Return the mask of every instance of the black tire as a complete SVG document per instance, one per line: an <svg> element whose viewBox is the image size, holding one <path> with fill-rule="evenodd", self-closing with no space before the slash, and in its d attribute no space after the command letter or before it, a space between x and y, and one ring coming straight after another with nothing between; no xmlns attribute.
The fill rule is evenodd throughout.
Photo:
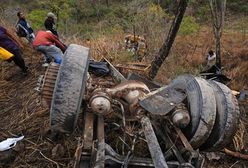
<svg viewBox="0 0 248 168"><path fill-rule="evenodd" d="M209 80L208 82L210 83L213 88L215 92L216 103L217 107L217 112L215 124L213 129L210 135L208 140L206 142L202 147L203 149L218 150L224 147L231 142L232 142L233 136L235 135L238 125L240 113L239 114L239 109L238 102L235 96L234 96L229 88L223 84L218 82Z"/></svg>
<svg viewBox="0 0 248 168"><path fill-rule="evenodd" d="M187 107L190 114L191 119L190 123L183 131L185 135L188 139L193 148L197 148L200 146L206 141L210 134L215 122L216 112L216 105L215 101L214 92L210 84L204 79L187 74L186 75L182 75L172 81L170 84L173 88L181 90L186 93L187 97Z"/></svg>
<svg viewBox="0 0 248 168"><path fill-rule="evenodd" d="M89 49L85 47L74 44L70 44L65 53L59 70L54 89L50 112L50 120L51 130L55 132L72 133L77 121L83 96L85 91L89 61Z"/></svg>

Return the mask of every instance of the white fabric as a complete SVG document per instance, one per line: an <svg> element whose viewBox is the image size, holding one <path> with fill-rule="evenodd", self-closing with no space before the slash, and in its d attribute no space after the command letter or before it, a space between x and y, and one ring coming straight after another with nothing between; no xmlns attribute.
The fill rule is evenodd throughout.
<svg viewBox="0 0 248 168"><path fill-rule="evenodd" d="M215 59L216 58L216 54L215 53L212 55L209 54L208 57L208 61L211 61Z"/></svg>
<svg viewBox="0 0 248 168"><path fill-rule="evenodd" d="M16 143L24 138L24 136L20 136L22 137L14 138L8 138L5 140L1 142L0 143L0 151L5 151L14 147L15 147Z"/></svg>
<svg viewBox="0 0 248 168"><path fill-rule="evenodd" d="M211 67L211 66L215 65L216 61L216 54L215 53L212 55L208 54L207 61L208 59L207 66Z"/></svg>

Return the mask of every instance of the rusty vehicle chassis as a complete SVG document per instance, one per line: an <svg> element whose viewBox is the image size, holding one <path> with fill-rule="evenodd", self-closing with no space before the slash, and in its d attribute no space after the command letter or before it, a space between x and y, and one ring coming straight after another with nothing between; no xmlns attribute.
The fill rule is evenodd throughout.
<svg viewBox="0 0 248 168"><path fill-rule="evenodd" d="M200 154L198 149L205 150L218 150L230 143L237 129L239 118L239 110L237 101L227 86L218 82L205 80L205 79L188 74L181 75L165 86L161 86L134 73L130 73L126 79L105 57L100 61L106 63L110 71L109 75L103 76L98 76L92 71L88 72L89 62L89 49L80 45L71 44L68 48L65 54L61 66L51 63L46 72L39 80L37 90L41 92L42 101L50 107L50 123L51 131L55 133L72 133L76 125L79 114L83 114L83 135L79 140L75 155L75 162L74 167L86 168L91 167L99 168L110 167L151 167L162 168L187 167L198 168L203 167L204 159Z"/></svg>
<svg viewBox="0 0 248 168"><path fill-rule="evenodd" d="M163 105L160 113L156 112L146 106L147 99L142 97L148 89L143 87L140 81L144 82L143 78L135 77L136 80L126 80L118 70L106 59L111 70L111 75L114 79L114 81L119 81L117 85L111 89L109 88L87 88L89 94L87 102L89 103L92 111L86 111L84 122L85 120L83 139L83 146L81 156L80 167L84 167L86 163L90 167L97 167L102 168L107 166L114 167L133 167L137 166L142 167L201 167L203 163L203 160L199 153L193 149L184 135L177 126L182 126L188 118L184 118L180 123L173 123L172 119L176 112L180 114L188 113L186 109L182 109L181 106L185 106L182 102L184 101L186 96L181 92L169 88L165 88L159 91L166 95L172 95L168 99L168 103ZM122 107L121 124L114 123L122 132L123 136L122 141L126 148L125 155L122 155L116 152L105 140L106 136L104 126L105 128L105 116L109 115L110 109L106 110L103 103L97 104L92 104L93 100L99 98L98 97L105 98L105 101L110 101L110 104L115 103L115 99L120 104L121 101L124 105L128 104L128 107ZM135 143L140 139L144 140L147 144L150 154L150 158L136 157L134 154ZM130 122L136 123L138 122L140 126L140 131L133 135L132 138L131 144L128 145L125 141L125 136L130 136L125 127ZM126 95L135 91L143 93L131 100L124 100ZM160 140L167 145L163 148L167 149L166 154L164 149L162 150L159 144ZM155 101L153 106L160 106ZM149 95L151 97L158 92L155 92ZM99 106L100 109L94 109L94 106ZM162 127L157 123L165 123ZM171 159L170 161L166 161L166 157ZM177 144L175 147L175 140ZM128 109L125 112L124 109ZM159 141L157 136L159 136Z"/></svg>

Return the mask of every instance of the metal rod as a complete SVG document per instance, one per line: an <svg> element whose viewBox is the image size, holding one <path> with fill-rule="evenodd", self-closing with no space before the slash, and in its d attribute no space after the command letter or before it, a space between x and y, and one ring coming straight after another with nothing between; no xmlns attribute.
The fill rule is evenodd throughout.
<svg viewBox="0 0 248 168"><path fill-rule="evenodd" d="M106 154L105 160L106 164L110 166L111 168L111 165L115 165L116 163L121 164L123 163L126 157L120 155L113 150L112 147L107 144L105 144L105 148ZM143 167L154 167L154 164L152 160L153 159L147 158L132 157L130 160L128 165L130 166ZM176 161L169 161L166 163L170 166L168 167L181 167L186 168L184 167L191 168L195 168L189 163L180 163Z"/></svg>
<svg viewBox="0 0 248 168"><path fill-rule="evenodd" d="M145 116L141 118L141 122L147 142L152 159L154 164L155 168L168 168L168 166L163 155L162 151L160 147L156 136L152 127L152 125L149 118Z"/></svg>
<svg viewBox="0 0 248 168"><path fill-rule="evenodd" d="M104 131L104 120L102 116L99 116L98 119L97 126L98 124L97 128L97 131L98 145L96 157L96 160L94 168L104 168L105 166L105 148Z"/></svg>
<svg viewBox="0 0 248 168"><path fill-rule="evenodd" d="M135 136L132 142L132 145L130 150L129 150L127 155L122 165L122 168L127 168L129 162L132 156L134 149L135 144L137 139L138 139L138 136Z"/></svg>
<svg viewBox="0 0 248 168"><path fill-rule="evenodd" d="M122 156L115 152L112 148L112 147L107 144L105 144L106 155L105 159L106 163L112 164L116 163L123 164L123 163L125 160L126 156ZM149 167L154 167L154 166L151 159L149 158L142 158L132 157L130 160L128 165L142 166Z"/></svg>
<svg viewBox="0 0 248 168"><path fill-rule="evenodd" d="M161 128L157 125L155 123L154 127L156 131L156 133L158 133L163 140L163 141L167 143L166 146L168 143L169 149L171 149L174 154L178 160L180 164L181 163L185 163L185 161L180 152L176 146L172 141L168 134L167 128L168 130L167 126L165 131L164 131L165 133L162 132Z"/></svg>
<svg viewBox="0 0 248 168"><path fill-rule="evenodd" d="M123 139L124 143L126 140L126 134L125 136L126 126L125 113L123 105L117 100L113 100L120 106L121 110L122 116L123 132ZM125 145L123 142L122 147L122 155L126 154L124 153L125 151Z"/></svg>

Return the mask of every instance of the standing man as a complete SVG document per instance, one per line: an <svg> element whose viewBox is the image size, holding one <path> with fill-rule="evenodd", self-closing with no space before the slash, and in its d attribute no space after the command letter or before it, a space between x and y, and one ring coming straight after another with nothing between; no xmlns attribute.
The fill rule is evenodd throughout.
<svg viewBox="0 0 248 168"><path fill-rule="evenodd" d="M1 47L13 54L14 56L9 59L8 61L11 62L13 60L15 64L21 68L24 73L27 73L28 67L27 68L23 59L19 48L20 44L13 38L11 34L7 32L7 31L4 27L0 26L0 47Z"/></svg>
<svg viewBox="0 0 248 168"><path fill-rule="evenodd" d="M49 31L38 31L35 38L33 42L33 47L38 51L42 52L45 56L46 62L43 66L47 66L52 60L53 59L55 63L60 64L62 60L63 53L66 49L65 45L61 42L59 41L58 37L53 34Z"/></svg>
<svg viewBox="0 0 248 168"><path fill-rule="evenodd" d="M48 30L52 32L52 33L58 37L58 34L56 30L55 20L58 18L51 12L50 11L47 15L47 17L44 23L44 25L47 31Z"/></svg>
<svg viewBox="0 0 248 168"><path fill-rule="evenodd" d="M25 17L25 15L23 14L24 13L19 11L17 14L17 15L19 19L16 25L16 31L18 36L20 37L24 37L31 43L32 43L35 37L33 30L26 20Z"/></svg>

